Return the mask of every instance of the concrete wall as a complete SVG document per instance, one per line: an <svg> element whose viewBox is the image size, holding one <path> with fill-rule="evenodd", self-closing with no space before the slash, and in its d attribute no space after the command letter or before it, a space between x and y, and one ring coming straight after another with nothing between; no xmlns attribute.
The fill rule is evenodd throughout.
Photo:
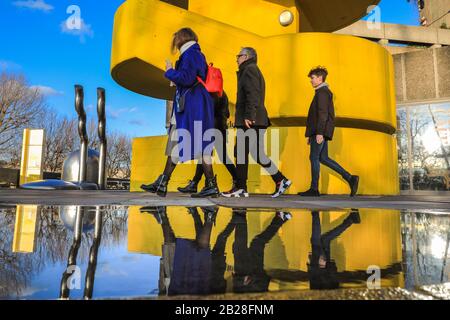
<svg viewBox="0 0 450 320"><path fill-rule="evenodd" d="M450 28L450 14L446 14L450 9L450 0L424 0L424 5L425 3L424 9L420 12L421 17L426 19L427 25L431 25L433 27L440 28L443 23L447 24L447 28ZM439 18L444 15L443 18Z"/></svg>
<svg viewBox="0 0 450 320"><path fill-rule="evenodd" d="M441 48L434 48L417 51L403 53L394 55L395 78L397 103L400 104L434 100L450 100L450 47L443 47Z"/></svg>
<svg viewBox="0 0 450 320"><path fill-rule="evenodd" d="M450 45L450 30L432 27L410 26L397 24L381 23L374 25L366 21L362 21L362 20L334 33L357 36L370 39L380 40L384 40L384 42L395 42L421 44L430 46L433 45L437 45L441 46Z"/></svg>

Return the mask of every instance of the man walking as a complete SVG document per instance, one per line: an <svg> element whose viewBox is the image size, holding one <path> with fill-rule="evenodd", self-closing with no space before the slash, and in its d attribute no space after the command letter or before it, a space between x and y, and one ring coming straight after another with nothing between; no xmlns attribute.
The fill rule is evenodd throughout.
<svg viewBox="0 0 450 320"><path fill-rule="evenodd" d="M329 88L329 85L325 82L328 75L327 69L323 67L317 67L310 71L308 76L315 91L315 95L310 107L307 120L307 126L305 135L310 146L310 152L311 172L312 180L310 190L298 194L301 196L314 197L319 197L320 195L318 188L320 173L320 164L325 165L341 175L344 180L349 184L351 191L350 196L355 196L358 189L359 177L350 174L336 162L328 157L328 141L332 140L335 128L334 119L335 121L335 114L333 100L333 95Z"/></svg>
<svg viewBox="0 0 450 320"><path fill-rule="evenodd" d="M275 198L285 193L292 183L281 173L273 162L269 159L264 150L264 137L266 129L270 126L268 115L264 102L265 100L265 80L260 70L257 65L257 53L255 49L248 47L241 50L237 57L237 62L239 69L237 74L238 80L238 88L236 104L235 123L237 129L237 142L235 148L235 155L237 158L237 184L228 192L221 194L226 197L248 197L247 187L249 156L249 152L257 163L266 169L271 176L276 186L272 197Z"/></svg>

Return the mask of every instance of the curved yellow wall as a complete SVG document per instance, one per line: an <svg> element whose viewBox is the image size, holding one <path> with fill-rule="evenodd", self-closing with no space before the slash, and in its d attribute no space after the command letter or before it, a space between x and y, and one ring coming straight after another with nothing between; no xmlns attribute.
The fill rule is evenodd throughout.
<svg viewBox="0 0 450 320"><path fill-rule="evenodd" d="M367 130L344 128L336 128L335 139L329 148L329 155L349 171L360 176L360 185L359 194L372 195L394 195L399 193L396 141L394 137L383 133ZM279 162L276 161L276 155L271 155L283 173L293 181L293 186L288 190L290 195L310 188L310 177L309 148L306 144L304 136L305 128L299 127L291 127L289 128L273 128L268 131L268 140L279 141ZM167 138L166 136L133 139L133 147L131 177L131 192L141 192L140 186L144 183L155 180L164 169L165 161L164 151ZM250 164L249 171L248 191L252 193L262 193L271 194L275 188L272 180L258 164ZM322 166L319 188L322 194L349 194L348 184L328 168ZM169 192L176 192L178 187L185 184L193 177L195 170L195 163L187 163L178 165L169 184ZM232 180L224 166L217 162L213 169L218 177L219 187L222 191L229 190ZM232 155L232 147L234 130L229 130L229 154ZM271 144L266 150L271 153ZM270 138L274 130L273 138Z"/></svg>
<svg viewBox="0 0 450 320"><path fill-rule="evenodd" d="M360 210L361 224L353 225L331 244L332 257L335 261L339 272L346 271L366 270L370 265L376 265L383 269L402 262L402 256L400 224L400 212L391 210L367 209ZM308 254L312 251L310 242L312 221L310 211L296 210L291 212L294 217L282 226L278 233L265 248L265 257L264 266L266 270L274 269L307 271ZM161 227L152 215L139 213L139 207L131 207L129 213L128 251L133 252L161 256L164 239ZM193 220L185 207L169 207L167 213L176 237L188 239L195 239L195 230ZM274 216L275 212L259 211L247 212L248 238L249 243L269 225ZM322 234L341 224L349 212L325 212L321 214ZM218 235L230 221L232 216L232 210L228 208L220 208L217 217L216 224L212 231L211 240L211 249L214 245ZM234 232L228 239L226 247L226 261L229 266L234 266L234 257L232 248L234 237ZM307 286L307 283L281 284L271 283L271 289L292 289L301 286ZM404 286L403 278L401 274L388 280L384 285L397 286ZM199 214L203 215L199 208Z"/></svg>
<svg viewBox="0 0 450 320"><path fill-rule="evenodd" d="M252 19L260 32L255 31L240 14L230 15L230 2L216 1L210 2L190 1L189 11L155 0L128 0L118 9L115 18L111 64L111 74L119 84L135 92L157 98L169 100L173 98L174 90L163 76L166 57L177 60L169 51L172 35L179 28L189 26L199 34L201 47L208 60L222 69L225 85L233 110L236 94L236 67L235 56L242 46L251 46L257 49L259 56L259 65L266 78L266 106L273 124L281 129L280 144L290 146L282 149L280 166L284 173L294 181L292 193L308 188L309 172L308 150L303 137L307 113L314 92L307 77L309 70L316 65L325 65L330 73L328 81L333 92L335 100L337 132L329 154L351 172L361 176L360 194L398 194L398 181L396 141L392 135L396 130L396 111L393 61L392 57L384 48L373 42L356 37L323 33L296 33L294 26L282 28L272 20ZM163 149L164 137L150 137L142 140L136 140L133 150L132 191L139 191L140 183L153 181L159 174L164 162ZM253 6L252 15L263 15L266 11L274 13L284 8L297 9L296 17L308 12L316 20L331 12L333 4L327 0L306 1L242 1L241 6ZM348 193L348 187L325 169L322 178L321 191L331 193ZM273 191L273 185L268 177L261 177L258 171L250 173L250 191L268 193ZM350 0L340 4L355 18L363 16L361 7ZM183 183L193 174L193 167L184 165L175 172L181 172ZM172 180L171 190L175 191L180 178L177 173ZM228 175L217 168L220 179L227 183ZM153 159L148 161L149 149L158 150ZM329 5L326 10L320 9L319 3ZM363 1L367 5L379 1ZM331 22L337 23L336 18L329 18ZM312 14L319 7L319 13ZM316 26L315 30L324 30Z"/></svg>

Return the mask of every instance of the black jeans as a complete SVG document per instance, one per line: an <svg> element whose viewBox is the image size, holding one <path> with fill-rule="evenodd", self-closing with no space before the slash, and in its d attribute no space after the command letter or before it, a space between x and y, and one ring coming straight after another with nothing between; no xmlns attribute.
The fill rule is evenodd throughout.
<svg viewBox="0 0 450 320"><path fill-rule="evenodd" d="M311 189L318 190L319 179L320 175L320 163L328 167L338 173L347 181L349 181L352 175L349 173L342 167L336 162L328 157L328 141L326 140L321 144L319 145L316 140L316 136L310 137L310 151L311 173L312 180L311 185Z"/></svg>
<svg viewBox="0 0 450 320"><path fill-rule="evenodd" d="M255 127L250 129L244 128L236 128L238 129L235 147L236 166L237 174L237 188L247 190L248 171L249 159L249 154L251 154L253 159L260 165L267 170L276 184L285 178L283 175L277 168L270 158L266 155L264 147L264 136L267 128L261 128Z"/></svg>
<svg viewBox="0 0 450 320"><path fill-rule="evenodd" d="M352 220L348 217L339 225L333 229L322 235L321 228L320 212L312 212L312 234L311 238L312 254L311 263L317 263L321 255L328 261L331 261L330 243L338 237L348 229L353 224Z"/></svg>

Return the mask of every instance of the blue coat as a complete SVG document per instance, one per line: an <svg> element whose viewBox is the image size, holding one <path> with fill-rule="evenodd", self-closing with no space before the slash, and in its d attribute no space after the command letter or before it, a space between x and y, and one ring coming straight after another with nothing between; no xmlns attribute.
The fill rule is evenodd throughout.
<svg viewBox="0 0 450 320"><path fill-rule="evenodd" d="M180 56L179 62L177 61L175 69L170 69L165 73L165 77L173 82L177 86L176 95L182 95L186 93L185 100L185 108L183 112L177 113L177 98L174 99L174 110L176 117L176 126L177 130L184 129L190 133L190 139L187 141L179 135L180 162L184 162L195 159L201 158L203 152L207 146L211 144L211 141L203 141L203 134L208 130L214 128L214 108L213 99L202 84L197 85L187 93L185 92L197 83L197 75L205 81L208 68L206 60L198 44L194 44ZM194 133L194 122L198 122L197 127L201 122L201 129L195 137ZM189 144L187 142L190 142L190 146L191 152L185 152L188 148Z"/></svg>

